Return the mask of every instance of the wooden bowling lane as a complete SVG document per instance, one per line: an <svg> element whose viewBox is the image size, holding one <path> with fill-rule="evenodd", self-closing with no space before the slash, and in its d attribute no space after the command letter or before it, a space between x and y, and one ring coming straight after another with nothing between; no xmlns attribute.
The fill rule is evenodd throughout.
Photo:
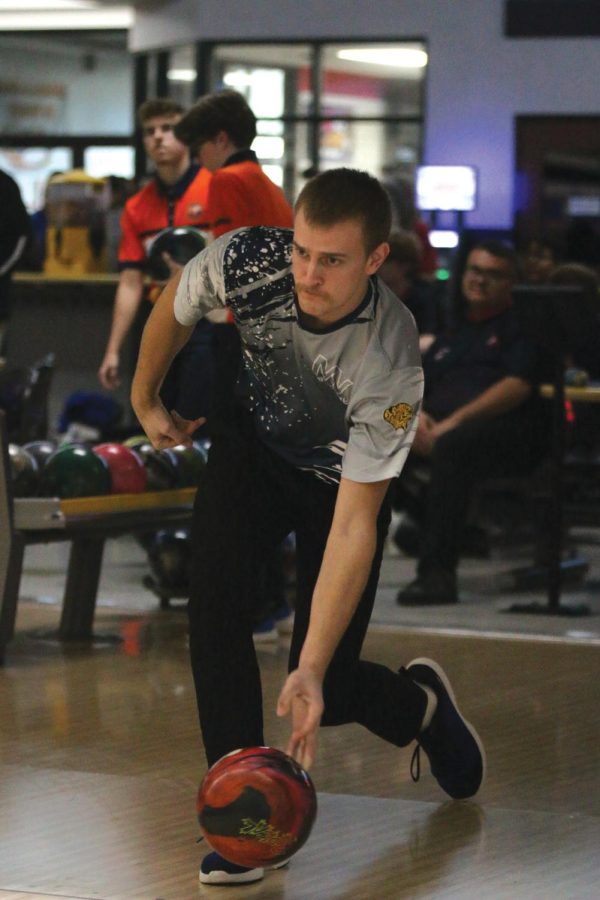
<svg viewBox="0 0 600 900"><path fill-rule="evenodd" d="M268 874L263 882L236 889L199 886L196 873L204 848L196 843L195 791L205 765L198 741L183 612L151 609L137 615L101 607L97 628L121 635L120 642L63 648L57 642L37 640L36 634L56 613L40 604L21 602L15 642L0 676L0 900L55 897L106 900L190 900L195 897L330 900L430 897L597 898L600 821L598 678L600 649L593 645L377 631L370 633L364 655L396 666L418 655L431 655L448 670L466 715L474 721L488 748L488 779L476 802L449 803L425 768L420 784L412 784L408 769L412 747L397 751L355 726L323 730L318 761L312 772L321 805L312 837L287 870ZM285 644L260 651L269 743L284 746L287 727L273 714L274 701L285 672Z"/></svg>

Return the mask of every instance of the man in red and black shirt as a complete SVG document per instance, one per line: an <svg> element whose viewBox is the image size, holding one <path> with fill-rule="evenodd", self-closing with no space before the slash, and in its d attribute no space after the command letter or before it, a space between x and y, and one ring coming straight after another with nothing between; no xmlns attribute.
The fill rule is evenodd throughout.
<svg viewBox="0 0 600 900"><path fill-rule="evenodd" d="M120 352L125 339L133 323L145 293L145 276L149 250L153 240L160 231L170 226L194 226L205 229L208 191L211 176L207 170L191 162L189 148L174 136L174 128L183 113L183 107L169 99L157 99L144 102L138 112L138 120L142 130L145 152L155 166L156 174L142 189L127 201L121 220L122 235L118 253L120 276L115 301L111 331L98 375L101 385L114 390L120 383ZM184 416L203 413L210 397L212 371L211 325L203 322L183 352L176 358L163 386L163 394L166 405ZM198 393L198 365L202 370L203 392Z"/></svg>
<svg viewBox="0 0 600 900"><path fill-rule="evenodd" d="M208 191L206 215L206 226L215 238L240 227L261 226L293 227L292 209L283 192L263 171L254 152L250 147L257 133L255 115L243 96L235 91L227 89L205 95L179 119L175 127L175 136L190 147L205 169L212 175ZM214 339L217 372L213 389L213 401L208 425L211 435L228 428L240 358L239 339L236 331L223 315L223 325L216 327Z"/></svg>

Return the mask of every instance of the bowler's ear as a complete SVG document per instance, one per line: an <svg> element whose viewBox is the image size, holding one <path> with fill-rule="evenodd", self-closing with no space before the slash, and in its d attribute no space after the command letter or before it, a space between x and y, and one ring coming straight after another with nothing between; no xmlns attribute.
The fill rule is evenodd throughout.
<svg viewBox="0 0 600 900"><path fill-rule="evenodd" d="M369 256L367 262L367 274L370 275L375 273L381 266L387 257L390 251L390 247L387 242L383 242L374 249Z"/></svg>

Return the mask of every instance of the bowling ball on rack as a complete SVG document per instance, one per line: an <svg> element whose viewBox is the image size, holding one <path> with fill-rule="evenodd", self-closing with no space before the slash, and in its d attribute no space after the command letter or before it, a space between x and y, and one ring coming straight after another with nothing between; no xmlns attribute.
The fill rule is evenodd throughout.
<svg viewBox="0 0 600 900"><path fill-rule="evenodd" d="M111 475L107 462L99 456L88 446L81 444L63 444L48 458L41 473L40 492L43 496L56 496L64 499L69 498L104 495L111 492Z"/></svg>
<svg viewBox="0 0 600 900"><path fill-rule="evenodd" d="M57 443L52 440L38 440L29 442L23 445L23 448L33 455L37 462L41 471L47 460L57 448Z"/></svg>
<svg viewBox="0 0 600 900"><path fill-rule="evenodd" d="M131 449L136 450L143 444L149 443L148 437L145 434L141 433L132 436L123 441L123 445Z"/></svg>
<svg viewBox="0 0 600 900"><path fill-rule="evenodd" d="M166 529L160 530L152 536L147 547L149 565L157 584L164 588L187 588L190 582L192 553L190 533L188 529L183 528L174 530Z"/></svg>
<svg viewBox="0 0 600 900"><path fill-rule="evenodd" d="M176 476L175 487L197 487L206 465L207 457L206 451L198 444L194 444L190 447L180 444L162 451L171 462L175 470Z"/></svg>
<svg viewBox="0 0 600 900"><path fill-rule="evenodd" d="M116 442L104 442L93 447L93 452L98 456L106 461L110 470L111 478L111 493L139 493L145 491L147 480L147 475L145 467L141 459L132 449Z"/></svg>
<svg viewBox="0 0 600 900"><path fill-rule="evenodd" d="M293 759L281 751L268 747L252 747L234 751L218 760L207 772L200 786L197 797L197 813L203 835L212 848L232 863L253 868L274 865L285 861L298 851L309 837L317 812L316 792L308 773Z"/></svg>
<svg viewBox="0 0 600 900"><path fill-rule="evenodd" d="M14 497L30 497L37 495L39 483L39 465L34 456L24 447L14 443L9 443L8 450L12 493Z"/></svg>
<svg viewBox="0 0 600 900"><path fill-rule="evenodd" d="M175 263L183 266L196 255L206 247L206 241L199 230L188 226L164 228L151 243L148 253L147 269L151 277L158 281L166 281L172 276L168 266L163 257L163 253L168 253Z"/></svg>
<svg viewBox="0 0 600 900"><path fill-rule="evenodd" d="M177 480L177 474L173 462L164 452L153 447L146 437L144 442L137 445L133 450L142 461L145 467L147 479L146 491L160 491L174 488Z"/></svg>

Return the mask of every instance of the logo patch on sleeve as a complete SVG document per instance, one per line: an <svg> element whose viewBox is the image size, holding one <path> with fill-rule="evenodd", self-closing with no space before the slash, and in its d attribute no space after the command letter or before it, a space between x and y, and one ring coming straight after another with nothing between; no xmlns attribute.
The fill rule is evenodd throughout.
<svg viewBox="0 0 600 900"><path fill-rule="evenodd" d="M402 429L406 430L414 416L414 409L409 403L398 403L386 409L383 414L384 420L390 424L396 430Z"/></svg>

